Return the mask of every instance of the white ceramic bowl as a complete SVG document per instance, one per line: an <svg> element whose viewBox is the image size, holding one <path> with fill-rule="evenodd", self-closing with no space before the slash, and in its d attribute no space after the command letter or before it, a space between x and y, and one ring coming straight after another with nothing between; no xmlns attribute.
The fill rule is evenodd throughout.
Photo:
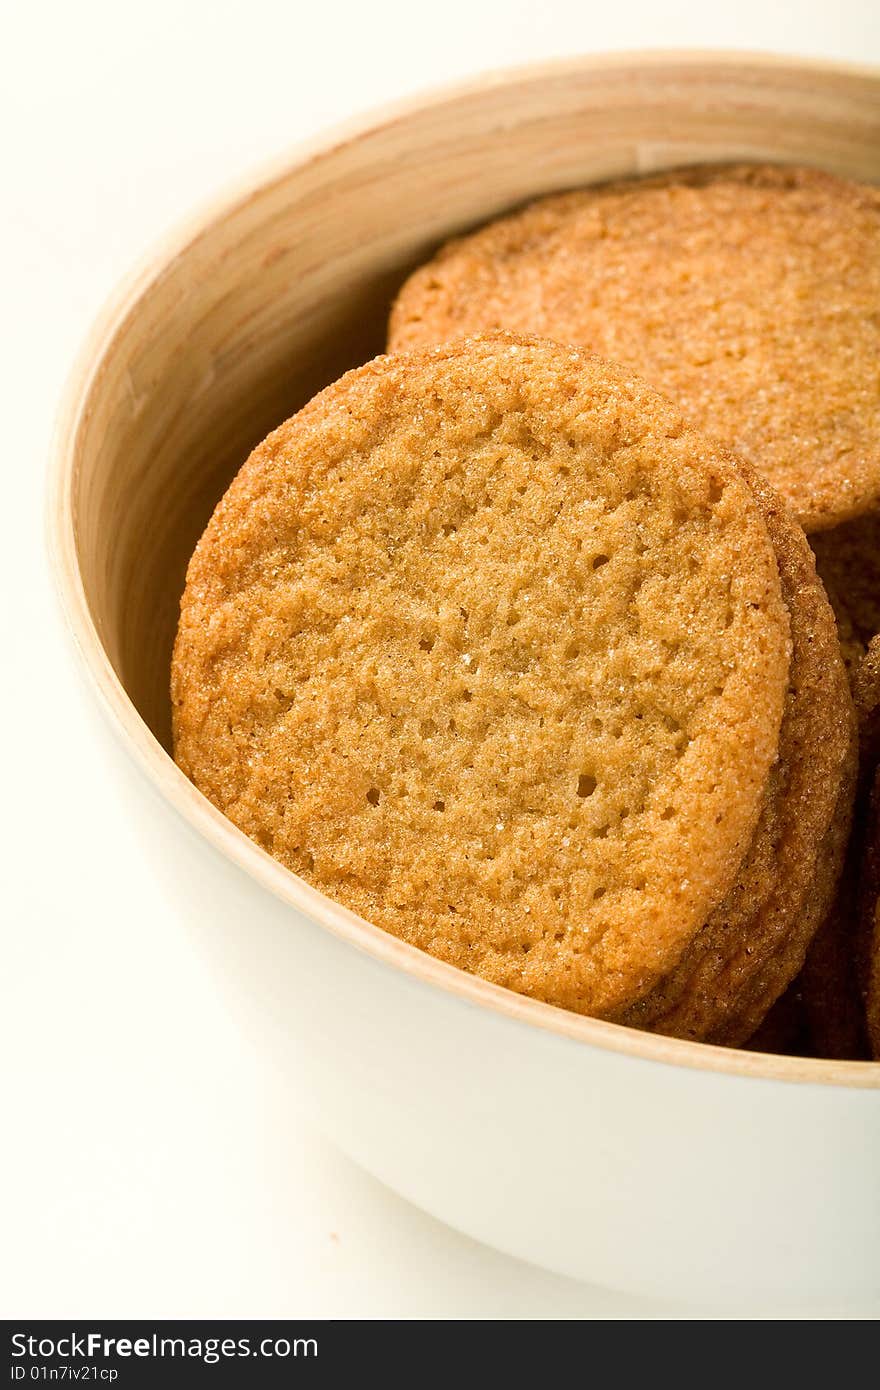
<svg viewBox="0 0 880 1390"><path fill-rule="evenodd" d="M341 370L381 350L389 298L407 270L445 236L541 192L681 162L741 156L813 162L856 177L880 179L880 73L736 55L659 54L589 59L489 78L374 117L308 147L182 232L119 296L98 327L73 378L58 430L52 474L50 521L55 568L67 621L138 787L134 803L157 847L157 870L172 875L230 995L266 1056L308 1075L320 1123L356 1161L426 1210L483 1241L557 1271L633 1291L683 1298L862 1301L880 1292L880 1066L768 1057L663 1039L575 1016L492 987L419 953L335 905L267 857L194 790L169 757L168 659L185 562L217 498L253 443Z"/></svg>

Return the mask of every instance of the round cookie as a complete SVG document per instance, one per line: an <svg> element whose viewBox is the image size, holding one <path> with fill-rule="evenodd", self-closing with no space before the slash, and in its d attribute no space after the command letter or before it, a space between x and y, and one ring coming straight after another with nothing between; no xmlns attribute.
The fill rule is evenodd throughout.
<svg viewBox="0 0 880 1390"><path fill-rule="evenodd" d="M841 631L841 645L845 652L865 649L873 637L880 632L880 514L869 513L813 538L812 542L818 569L839 619Z"/></svg>
<svg viewBox="0 0 880 1390"><path fill-rule="evenodd" d="M762 815L731 892L706 923L677 968L657 990L628 1015L626 1021L658 1031L731 1045L745 1044L802 967L809 943L829 911L843 864L852 809L857 763L856 723L833 614L816 573L813 557L803 534L771 489L754 476L751 481L765 516L777 556L784 599L789 610L793 645L788 695L780 733L779 757L768 779Z"/></svg>
<svg viewBox="0 0 880 1390"><path fill-rule="evenodd" d="M805 168L734 164L685 169L546 198L448 245L404 284L391 313L389 349L403 349L497 328L536 333L585 346L631 368L673 399L695 426L719 438L769 478L807 530L822 530L880 502L880 397L875 369L880 347L880 190Z"/></svg>
<svg viewBox="0 0 880 1390"><path fill-rule="evenodd" d="M671 970L732 884L757 822L779 737L790 657L789 621L767 525L750 488L722 450L692 431L668 402L618 368L557 344L504 336L373 361L330 387L256 449L220 503L190 562L172 668L175 757L197 786L261 846L329 895L410 943L494 982L583 1013L609 1017L643 997Z"/></svg>

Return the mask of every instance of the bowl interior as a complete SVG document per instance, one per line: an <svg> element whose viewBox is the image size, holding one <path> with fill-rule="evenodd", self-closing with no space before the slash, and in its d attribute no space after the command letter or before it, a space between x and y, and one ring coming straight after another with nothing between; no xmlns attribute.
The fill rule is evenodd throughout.
<svg viewBox="0 0 880 1390"><path fill-rule="evenodd" d="M62 433L58 475L61 525L66 528L85 613L129 699L164 747L169 748L168 665L186 562L213 506L253 445L339 373L382 350L389 300L409 269L446 236L540 193L684 162L750 157L811 162L858 178L880 179L880 81L876 75L811 64L730 57L658 55L586 60L484 81L365 123L304 152L290 166L203 220L143 274L102 325Z"/></svg>

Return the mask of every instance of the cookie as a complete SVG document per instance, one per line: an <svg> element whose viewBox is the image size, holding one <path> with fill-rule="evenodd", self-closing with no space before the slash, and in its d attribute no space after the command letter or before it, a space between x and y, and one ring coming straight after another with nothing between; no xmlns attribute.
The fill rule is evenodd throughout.
<svg viewBox="0 0 880 1390"><path fill-rule="evenodd" d="M779 737L789 675L789 619L767 523L750 487L722 449L694 432L666 400L620 369L560 344L502 336L375 360L328 388L254 451L218 507L190 562L172 670L175 755L195 784L256 842L328 895L407 942L495 983L582 1013L612 1017L656 988L730 889L756 827Z"/></svg>
<svg viewBox="0 0 880 1390"><path fill-rule="evenodd" d="M695 939L676 971L625 1020L640 1026L729 1045L745 1043L801 969L810 941L830 909L842 868L854 795L857 760L856 722L832 612L816 574L812 553L802 532L770 488L754 478L753 487L761 505L776 552L784 600L789 610L793 645L788 694L780 733L779 758L769 776L761 818L732 890Z"/></svg>
<svg viewBox="0 0 880 1390"><path fill-rule="evenodd" d="M880 764L880 634L871 639L852 677L853 694L859 725L860 756L864 767L870 769Z"/></svg>
<svg viewBox="0 0 880 1390"><path fill-rule="evenodd" d="M812 538L818 570L841 622L841 645L845 648L858 643L863 651L875 635L880 634L880 515L871 513Z"/></svg>
<svg viewBox="0 0 880 1390"><path fill-rule="evenodd" d="M827 575L823 575L823 586L835 617L841 654L847 672L854 698L860 669L866 654L866 644L859 635L851 616L838 592L830 581Z"/></svg>
<svg viewBox="0 0 880 1390"><path fill-rule="evenodd" d="M547 198L450 244L404 284L391 313L389 345L392 351L497 328L536 333L585 346L631 368L673 399L696 427L718 437L769 478L807 530L823 530L880 503L880 399L876 371L880 342L880 190L805 168L732 164L685 169Z"/></svg>

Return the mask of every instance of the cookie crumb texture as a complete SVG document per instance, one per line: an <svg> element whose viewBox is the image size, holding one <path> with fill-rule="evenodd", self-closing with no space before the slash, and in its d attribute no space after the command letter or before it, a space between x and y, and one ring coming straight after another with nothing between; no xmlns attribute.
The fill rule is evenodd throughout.
<svg viewBox="0 0 880 1390"><path fill-rule="evenodd" d="M672 968L732 883L756 825L777 747L788 678L791 637L773 546L749 486L721 450L686 428L674 407L626 373L575 349L502 335L374 361L327 389L256 449L218 507L190 563L171 675L176 758L201 791L268 852L336 900L412 944L498 984L583 1013L611 1017L640 999Z"/></svg>
<svg viewBox="0 0 880 1390"><path fill-rule="evenodd" d="M806 530L821 530L861 513L880 499L880 394L876 367L880 348L880 190L809 169L777 166L714 166L676 171L544 199L449 245L407 281L391 314L390 350L501 328L577 343L629 367L672 398L696 427L716 436L768 477L790 504Z"/></svg>

